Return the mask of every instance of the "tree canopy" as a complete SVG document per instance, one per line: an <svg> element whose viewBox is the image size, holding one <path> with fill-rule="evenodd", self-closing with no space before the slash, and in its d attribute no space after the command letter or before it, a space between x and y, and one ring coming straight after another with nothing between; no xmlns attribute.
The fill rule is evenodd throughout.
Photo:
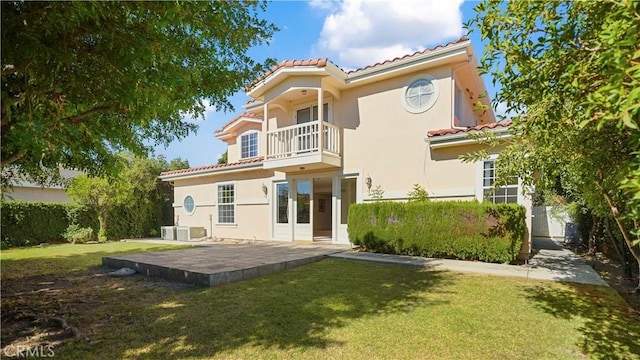
<svg viewBox="0 0 640 360"><path fill-rule="evenodd" d="M635 258L640 261L640 249L638 245L640 208L640 1L526 1L510 2L486 0L476 6L477 16L466 26L479 28L483 39L487 42L481 64L481 71L492 75L499 88L494 102L504 104L510 113L516 113L510 130L514 138L498 158L498 165L504 169L506 174L519 176L525 183L543 190L555 187L559 179L563 187L586 204L597 216L614 218Z"/></svg>
<svg viewBox="0 0 640 360"><path fill-rule="evenodd" d="M2 65L1 106L1 165L36 178L48 170L62 166L83 171L92 175L114 172L118 164L117 152L126 151L145 157L154 145L167 144L176 138L183 138L197 128L181 119L184 114L203 115L206 99L220 109L230 109L229 97L265 70L273 62L258 63L247 55L247 49L268 42L277 27L261 18L267 2L247 1L165 2L44 2L3 1L1 5L2 29L1 59Z"/></svg>

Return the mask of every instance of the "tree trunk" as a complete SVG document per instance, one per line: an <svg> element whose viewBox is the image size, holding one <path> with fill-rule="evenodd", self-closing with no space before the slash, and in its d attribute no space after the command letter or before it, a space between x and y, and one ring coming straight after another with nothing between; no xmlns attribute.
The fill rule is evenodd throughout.
<svg viewBox="0 0 640 360"><path fill-rule="evenodd" d="M596 216L592 214L591 217L592 221L592 225L589 233L588 246L588 254L593 256L596 254L597 250L596 241L597 231L599 223L599 218Z"/></svg>
<svg viewBox="0 0 640 360"><path fill-rule="evenodd" d="M612 212L614 218L623 236L625 242L631 253L637 261L638 267L638 277L640 277L640 250L636 249L633 245L633 240L631 235L623 223L622 218L618 209L613 202L613 200L609 194L605 191L602 192ZM640 292L640 280L638 285L634 291L636 293Z"/></svg>
<svg viewBox="0 0 640 360"><path fill-rule="evenodd" d="M107 222L108 214L108 210L104 210L106 211L99 212L98 216L99 224L100 228L98 234L98 241L101 242L106 242L107 240L106 234Z"/></svg>
<svg viewBox="0 0 640 360"><path fill-rule="evenodd" d="M615 250L619 258L622 268L623 276L628 278L632 277L631 267L628 260L624 249L619 242L618 238L614 236L611 230L609 218L607 216L604 220L605 231Z"/></svg>

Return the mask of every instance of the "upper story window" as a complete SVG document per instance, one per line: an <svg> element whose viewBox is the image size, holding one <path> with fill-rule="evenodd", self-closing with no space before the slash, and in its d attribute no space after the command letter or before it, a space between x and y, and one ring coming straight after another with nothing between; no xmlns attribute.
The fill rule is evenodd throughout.
<svg viewBox="0 0 640 360"><path fill-rule="evenodd" d="M258 132L251 132L245 134L240 137L241 153L241 159L256 157L258 156Z"/></svg>
<svg viewBox="0 0 640 360"><path fill-rule="evenodd" d="M421 113L426 111L434 105L438 97L439 92L437 83L435 78L428 74L421 74L411 78L403 88L401 100L404 107L408 112L415 113Z"/></svg>
<svg viewBox="0 0 640 360"><path fill-rule="evenodd" d="M483 163L482 183L483 199L484 200L494 203L517 203L518 199L518 180L515 178L511 179L506 186L496 188L492 187L496 179L496 173L495 160L485 160Z"/></svg>
<svg viewBox="0 0 640 360"><path fill-rule="evenodd" d="M298 124L306 123L307 122L314 121L318 120L318 105L310 106L298 109L296 112L296 120ZM330 117L329 116L329 104L324 102L323 109L323 121L329 122Z"/></svg>

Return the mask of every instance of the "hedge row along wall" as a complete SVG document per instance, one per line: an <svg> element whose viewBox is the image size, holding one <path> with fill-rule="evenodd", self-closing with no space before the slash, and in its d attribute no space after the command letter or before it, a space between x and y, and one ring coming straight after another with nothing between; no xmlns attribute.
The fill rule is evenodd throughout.
<svg viewBox="0 0 640 360"><path fill-rule="evenodd" d="M1 248L36 245L42 243L66 242L62 235L70 224L77 224L82 227L92 227L94 235L98 233L99 226L95 212L91 209L82 208L74 204L41 203L29 202L11 202L1 202L0 218L0 244ZM109 213L109 226L107 230L107 238L111 240L132 237L157 236L160 227L164 222L161 210L145 209L138 211L122 207L116 207ZM168 221L172 220L170 215Z"/></svg>
<svg viewBox="0 0 640 360"><path fill-rule="evenodd" d="M349 210L348 231L352 243L363 246L367 251L395 254L444 258L452 258L490 262L505 263L515 260L522 246L526 231L524 207L514 204L493 204L473 202L451 202L402 203L381 202L352 205Z"/></svg>

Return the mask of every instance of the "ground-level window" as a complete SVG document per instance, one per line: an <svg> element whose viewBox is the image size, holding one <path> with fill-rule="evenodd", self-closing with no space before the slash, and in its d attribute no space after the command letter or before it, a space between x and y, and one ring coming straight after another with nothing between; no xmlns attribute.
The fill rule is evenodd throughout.
<svg viewBox="0 0 640 360"><path fill-rule="evenodd" d="M296 222L298 224L310 224L311 196L311 181L298 181L296 184L297 195Z"/></svg>
<svg viewBox="0 0 640 360"><path fill-rule="evenodd" d="M241 136L241 159L247 158L256 157L258 156L258 132L250 132L252 133L245 134Z"/></svg>
<svg viewBox="0 0 640 360"><path fill-rule="evenodd" d="M235 184L222 184L218 186L218 199L217 203L218 217L218 223L223 224L235 224Z"/></svg>
<svg viewBox="0 0 640 360"><path fill-rule="evenodd" d="M483 164L483 199L493 203L517 203L518 193L518 183L517 179L511 179L507 185L499 188L494 188L493 185L496 179L496 173L495 160L485 160Z"/></svg>
<svg viewBox="0 0 640 360"><path fill-rule="evenodd" d="M289 183L280 183L276 185L277 209L277 223L282 224L288 224L288 207L289 187Z"/></svg>
<svg viewBox="0 0 640 360"><path fill-rule="evenodd" d="M189 215L193 213L195 209L195 203L193 197L190 195L186 195L183 202L184 211Z"/></svg>

